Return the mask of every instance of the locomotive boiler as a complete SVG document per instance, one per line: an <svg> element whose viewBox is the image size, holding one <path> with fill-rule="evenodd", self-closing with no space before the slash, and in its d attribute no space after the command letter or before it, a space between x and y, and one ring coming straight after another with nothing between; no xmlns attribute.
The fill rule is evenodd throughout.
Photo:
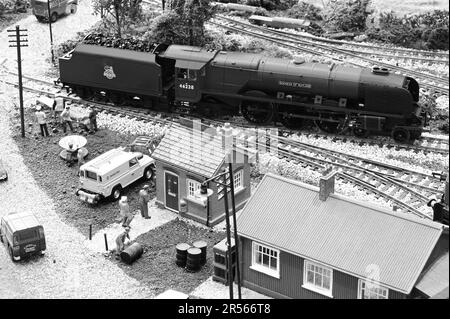
<svg viewBox="0 0 450 319"><path fill-rule="evenodd" d="M314 121L319 128L327 132L336 133L351 130L356 136L381 135L391 135L397 142L407 142L419 138L426 122L426 115L419 104L419 85L413 78L391 73L385 68L357 68L334 64L310 63L300 59L291 60L265 57L259 54L219 51L179 45L154 45L152 51L147 53L83 44L59 59L61 82L83 98L96 94L101 94L116 103L127 100L140 103L144 107L169 110L178 105L186 106L198 113L214 117L224 114L239 113L250 122L259 125L278 122L289 128L301 128L306 120Z"/></svg>

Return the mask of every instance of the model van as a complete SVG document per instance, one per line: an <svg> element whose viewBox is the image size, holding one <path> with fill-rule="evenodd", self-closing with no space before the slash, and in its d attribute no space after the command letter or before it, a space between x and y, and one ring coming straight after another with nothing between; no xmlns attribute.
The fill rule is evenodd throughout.
<svg viewBox="0 0 450 319"><path fill-rule="evenodd" d="M49 17L48 8L48 1L50 1L50 21L55 23L60 16L67 15L72 13L76 13L77 9L78 0L29 0L32 8L32 12L36 17L39 22L48 21Z"/></svg>
<svg viewBox="0 0 450 319"><path fill-rule="evenodd" d="M0 240L6 247L8 253L13 261L18 261L33 254L44 254L46 249L46 244L43 226L39 222L33 214L28 212L23 212L19 213L13 212L2 217L0 223Z"/></svg>
<svg viewBox="0 0 450 319"><path fill-rule="evenodd" d="M76 193L80 200L93 204L98 203L101 199L109 197L113 200L118 200L122 195L123 189L141 178L147 180L151 180L154 174L155 162L150 156L137 152L128 151L123 148L117 148L108 151L81 166L79 173L79 180L80 186Z"/></svg>

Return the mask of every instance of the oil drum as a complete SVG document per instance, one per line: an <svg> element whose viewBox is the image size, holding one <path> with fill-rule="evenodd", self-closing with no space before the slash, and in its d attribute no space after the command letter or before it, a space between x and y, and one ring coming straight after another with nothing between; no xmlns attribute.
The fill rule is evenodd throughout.
<svg viewBox="0 0 450 319"><path fill-rule="evenodd" d="M131 245L122 251L120 255L122 261L123 261L128 264L132 263L139 258L140 258L143 253L143 247L138 243L136 242Z"/></svg>
<svg viewBox="0 0 450 319"><path fill-rule="evenodd" d="M186 269L187 271L194 272L199 270L201 266L200 263L201 254L201 250L197 248L189 248L187 252L187 256Z"/></svg>
<svg viewBox="0 0 450 319"><path fill-rule="evenodd" d="M186 266L187 256L187 252L190 247L191 247L189 244L185 243L181 243L176 246L176 262L177 266L181 267L185 267Z"/></svg>
<svg viewBox="0 0 450 319"><path fill-rule="evenodd" d="M202 265L204 265L206 262L207 248L207 244L205 241L201 241L201 240L193 243L193 247L197 248L201 250L200 263Z"/></svg>

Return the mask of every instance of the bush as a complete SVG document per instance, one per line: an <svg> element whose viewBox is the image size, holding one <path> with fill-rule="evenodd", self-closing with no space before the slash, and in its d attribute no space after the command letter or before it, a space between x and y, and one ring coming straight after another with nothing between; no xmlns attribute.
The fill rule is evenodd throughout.
<svg viewBox="0 0 450 319"><path fill-rule="evenodd" d="M215 31L216 32L211 32L207 35L205 48L208 49L227 51L239 51L241 43L237 38L237 36L233 34L229 34Z"/></svg>
<svg viewBox="0 0 450 319"><path fill-rule="evenodd" d="M367 8L371 0L347 0L339 1L333 0L335 1L329 1L323 12L325 21L324 26L325 29L330 32L359 32L365 30L366 20L370 13Z"/></svg>
<svg viewBox="0 0 450 319"><path fill-rule="evenodd" d="M392 12L384 13L380 14L379 20L377 24L372 26L367 29L366 33L369 39L392 43L398 45L420 49L434 49L449 50L449 17L447 11L435 10L435 11L413 16L398 17Z"/></svg>
<svg viewBox="0 0 450 319"><path fill-rule="evenodd" d="M287 16L292 18L299 19L307 19L313 21L319 21L323 20L322 14L322 10L318 7L315 6L311 4L300 1L300 2L287 10Z"/></svg>

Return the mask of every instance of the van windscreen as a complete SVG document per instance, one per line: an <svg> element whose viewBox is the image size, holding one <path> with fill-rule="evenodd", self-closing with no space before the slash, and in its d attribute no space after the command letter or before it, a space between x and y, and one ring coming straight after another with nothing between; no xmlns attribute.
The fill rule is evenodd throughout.
<svg viewBox="0 0 450 319"><path fill-rule="evenodd" d="M29 229L21 231L18 233L19 241L24 241L37 238L38 237L38 233L37 229Z"/></svg>

